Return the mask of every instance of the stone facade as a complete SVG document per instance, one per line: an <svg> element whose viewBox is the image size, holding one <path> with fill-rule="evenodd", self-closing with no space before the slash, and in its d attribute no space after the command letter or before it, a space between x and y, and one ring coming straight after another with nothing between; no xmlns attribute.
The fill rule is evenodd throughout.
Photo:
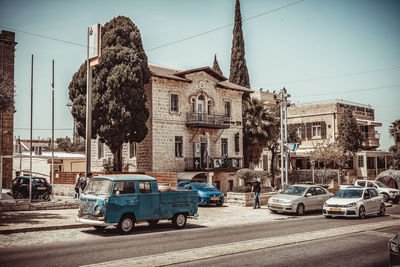
<svg viewBox="0 0 400 267"><path fill-rule="evenodd" d="M145 87L150 115L146 124L148 128L148 134L142 142L136 145L136 157L130 159L128 148L129 144L125 144L122 153L122 157L129 167L129 171L150 172L181 172L194 169L211 171L223 165L238 169L241 165L243 156L242 103L242 94L249 89L227 82L226 78L207 67L184 72L155 66L149 66L152 73L151 80ZM106 157L113 158L106 147L103 156L99 158L98 140L92 140L92 170L101 171ZM224 184L226 179L219 174L219 183ZM210 161L207 167L207 156ZM228 185L224 185L224 190Z"/></svg>
<svg viewBox="0 0 400 267"><path fill-rule="evenodd" d="M0 33L0 71L3 75L7 75L10 80L14 81L14 61L15 47L17 43L15 41L15 33L3 30ZM5 112L1 113L1 126L0 124L1 131L0 135L1 141L0 140L1 155L6 156L4 155L13 156L13 149L14 109L14 105ZM2 183L2 188L11 188L12 178L12 159L3 159L2 172L3 176Z"/></svg>

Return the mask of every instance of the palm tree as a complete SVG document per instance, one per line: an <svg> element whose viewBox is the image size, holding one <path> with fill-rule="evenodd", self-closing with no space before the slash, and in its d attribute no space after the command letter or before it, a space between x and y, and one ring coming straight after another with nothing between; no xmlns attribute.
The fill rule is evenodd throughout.
<svg viewBox="0 0 400 267"><path fill-rule="evenodd" d="M389 133L394 139L396 144L400 142L400 120L394 120L396 121L392 122L389 128Z"/></svg>
<svg viewBox="0 0 400 267"><path fill-rule="evenodd" d="M260 100L252 98L244 102L244 116L243 114L244 122L244 160L245 166L249 167L249 163L257 164L264 148L266 147L267 142L270 137L275 118L274 118L264 106Z"/></svg>

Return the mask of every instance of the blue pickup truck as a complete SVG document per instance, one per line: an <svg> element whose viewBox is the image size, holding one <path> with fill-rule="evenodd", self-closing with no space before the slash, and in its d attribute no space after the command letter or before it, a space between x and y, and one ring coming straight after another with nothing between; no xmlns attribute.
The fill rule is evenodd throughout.
<svg viewBox="0 0 400 267"><path fill-rule="evenodd" d="M102 230L108 226L116 226L121 233L126 234L132 232L136 222L142 221L146 221L151 225L155 225L160 220L171 220L175 227L180 228L185 227L187 218L191 216L197 217L198 206L197 201L197 195L195 191L181 191L179 190L163 192L159 192L156 179L145 175L140 175L132 174L127 175L97 176L91 179L79 199L79 209L77 219L81 223L93 225L95 229Z"/></svg>
<svg viewBox="0 0 400 267"><path fill-rule="evenodd" d="M193 181L186 179L181 179L183 180L178 180L178 181L177 185L178 189L189 190L193 190L197 192L198 202L199 205L215 204L218 206L222 206L224 202L224 197L223 193L213 186L209 184L204 181Z"/></svg>

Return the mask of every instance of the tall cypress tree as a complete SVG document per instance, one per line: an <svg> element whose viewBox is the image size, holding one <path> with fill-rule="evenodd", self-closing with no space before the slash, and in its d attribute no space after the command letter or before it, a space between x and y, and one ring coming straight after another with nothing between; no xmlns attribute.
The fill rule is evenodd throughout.
<svg viewBox="0 0 400 267"><path fill-rule="evenodd" d="M231 82L250 89L250 83L248 71L245 58L245 52L243 35L242 26L242 19L240 9L240 4L239 0L236 0L235 13L234 25L233 32L233 37L231 55L230 72L229 81ZM243 93L243 100L249 99L249 93Z"/></svg>
<svg viewBox="0 0 400 267"><path fill-rule="evenodd" d="M338 125L338 139L339 145L343 148L344 152L348 152L354 154L359 151L362 147L363 136L361 131L351 109L345 109Z"/></svg>
<svg viewBox="0 0 400 267"><path fill-rule="evenodd" d="M212 69L216 71L218 73L222 75L223 75L223 74L218 63L216 56L216 55L215 53L214 60L214 61Z"/></svg>

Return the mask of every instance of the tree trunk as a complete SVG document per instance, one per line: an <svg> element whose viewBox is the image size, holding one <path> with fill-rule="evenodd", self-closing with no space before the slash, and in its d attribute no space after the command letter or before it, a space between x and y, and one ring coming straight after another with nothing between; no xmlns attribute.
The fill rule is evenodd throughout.
<svg viewBox="0 0 400 267"><path fill-rule="evenodd" d="M270 166L271 180L271 188L274 189L275 187L275 183L274 166L274 160L276 155L275 154L273 150L272 149L272 154L270 162Z"/></svg>
<svg viewBox="0 0 400 267"><path fill-rule="evenodd" d="M119 172L123 171L122 170L122 149L120 146L117 151L113 153L114 155L114 160L113 160L114 162L113 167L114 171Z"/></svg>

